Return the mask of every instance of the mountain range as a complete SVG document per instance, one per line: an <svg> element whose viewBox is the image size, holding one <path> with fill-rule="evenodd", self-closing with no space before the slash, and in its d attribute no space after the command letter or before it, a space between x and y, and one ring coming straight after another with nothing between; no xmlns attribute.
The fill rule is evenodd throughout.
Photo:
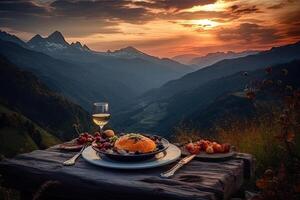
<svg viewBox="0 0 300 200"><path fill-rule="evenodd" d="M218 62L225 59L230 59L248 56L249 55L257 54L258 52L259 51L248 50L250 51L236 52L231 51L225 52L219 52L209 53L204 56L200 56L195 54L189 54L179 55L172 58L173 59L179 62L189 65L193 66L195 69L199 69L209 66Z"/></svg>
<svg viewBox="0 0 300 200"><path fill-rule="evenodd" d="M248 72L257 70L281 63L286 63L300 58L300 42L270 49L256 54L234 59L224 60L202 69L188 74L179 79L170 81L158 89L154 89L146 93L138 99L130 108L119 113L114 121L115 125L119 127L126 127L126 130L135 131L160 132L166 135L170 135L173 128L183 121L195 112L200 113L209 107L216 99L233 92L243 90L249 80L243 79L242 75L245 71Z"/></svg>
<svg viewBox="0 0 300 200"><path fill-rule="evenodd" d="M227 52L222 52L208 53L207 55L193 58L189 63L195 65L199 67L199 69L204 67L209 66L218 62L222 60L228 59L232 59L236 58L243 57L250 55L256 54L259 52L257 51L249 51L237 52L229 51Z"/></svg>
<svg viewBox="0 0 300 200"><path fill-rule="evenodd" d="M77 42L69 44L65 39L61 32L55 31L47 37L45 38L38 34L33 37L27 42L27 46L31 49L41 52L42 52L59 56L58 55L61 53L73 53L91 52L91 51L86 45L82 45L81 43L77 41Z"/></svg>
<svg viewBox="0 0 300 200"><path fill-rule="evenodd" d="M173 57L172 58L172 59L178 62L189 65L192 59L200 56L197 54L179 54L181 55L177 55Z"/></svg>
<svg viewBox="0 0 300 200"><path fill-rule="evenodd" d="M255 103L248 99L245 94L244 87L238 88L233 90L231 85L231 90L218 97L210 104L202 110L195 109L192 113L186 116L182 123L189 127L192 127L197 130L205 130L212 134L215 133L218 127L225 127L235 122L254 118L258 119L263 112L266 115L275 113L266 112L272 105L278 108L282 105L278 104L282 97L275 92L280 91L281 95L288 94L287 86L291 86L295 89L300 88L300 60L295 60L290 62L281 64L273 65L271 73L266 73L265 69L259 69L248 73L247 78L238 73L228 77L224 77L222 82L228 85L240 84L246 86L250 81L261 80L272 80L271 84L265 86L265 89L256 91ZM287 75L283 74L283 71L288 71Z"/></svg>
<svg viewBox="0 0 300 200"><path fill-rule="evenodd" d="M87 46L78 42L69 44L60 32L56 31L45 38L39 35L35 36L24 45L20 45L21 40L14 36L2 31L1 41L0 54L8 59L15 64L32 71L38 76L52 89L61 93L82 106L87 110L90 110L92 102L99 101L109 101L114 111L121 106L126 104L149 89L158 87L169 80L180 77L185 74L194 70L190 67L168 59L162 59L148 55L132 47L129 47L112 52L98 52L90 50Z"/></svg>
<svg viewBox="0 0 300 200"><path fill-rule="evenodd" d="M233 105L232 102L236 102L236 97L229 94L242 91L249 80L241 75L247 72L254 73L257 78L264 76L257 72L266 67L290 62L300 58L300 42L270 49L262 52L223 53L209 54L201 60L208 66L195 71L195 67L181 64L171 59L154 57L129 46L115 51L100 52L94 51L78 42L69 44L60 32L56 31L47 37L36 35L26 43L12 35L2 32L0 39L0 55L5 59L20 69L32 72L36 76L52 90L61 95L89 110L93 101L109 101L112 108L111 112L114 116L110 122L113 127L121 131L142 131L156 133L163 135L171 135L172 129L182 122L186 123L191 120L201 127L210 124L206 119L216 119L217 114L209 112L222 110L222 105ZM223 60L210 65L208 63L219 59ZM223 103L219 100L228 96ZM237 104L242 105L240 100ZM225 57L230 59L222 59Z"/></svg>

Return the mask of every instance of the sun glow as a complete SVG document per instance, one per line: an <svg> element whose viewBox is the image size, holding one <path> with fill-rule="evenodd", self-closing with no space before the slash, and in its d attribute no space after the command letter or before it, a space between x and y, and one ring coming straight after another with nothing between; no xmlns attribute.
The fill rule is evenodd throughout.
<svg viewBox="0 0 300 200"><path fill-rule="evenodd" d="M224 11L225 9L228 5L229 4L223 1L224 0L220 0L216 2L216 3L204 5L202 6L193 6L193 7L186 10L186 11L190 12L205 11Z"/></svg>
<svg viewBox="0 0 300 200"><path fill-rule="evenodd" d="M205 30L211 29L219 25L219 23L209 19L202 19L198 20L190 20L189 23L190 24L197 26Z"/></svg>

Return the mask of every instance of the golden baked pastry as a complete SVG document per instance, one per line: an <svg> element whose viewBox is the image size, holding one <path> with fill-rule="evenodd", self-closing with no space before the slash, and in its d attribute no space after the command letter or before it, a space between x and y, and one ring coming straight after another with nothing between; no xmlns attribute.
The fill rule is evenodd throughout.
<svg viewBox="0 0 300 200"><path fill-rule="evenodd" d="M140 134L130 133L132 134L127 134L117 139L114 145L115 148L119 150L124 150L130 152L148 153L154 151L156 148L156 143L152 140L151 139Z"/></svg>

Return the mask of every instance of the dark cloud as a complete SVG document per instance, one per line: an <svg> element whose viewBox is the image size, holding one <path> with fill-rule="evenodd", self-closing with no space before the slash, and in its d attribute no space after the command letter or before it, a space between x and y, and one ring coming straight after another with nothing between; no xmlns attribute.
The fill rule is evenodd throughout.
<svg viewBox="0 0 300 200"><path fill-rule="evenodd" d="M170 14L165 14L164 18L166 18L176 20L186 20L203 19L214 19L231 20L237 17L228 12L216 11L197 11L195 12L182 12Z"/></svg>
<svg viewBox="0 0 300 200"><path fill-rule="evenodd" d="M278 34L276 29L267 27L261 26L257 24L249 23L241 23L237 28L229 29L230 28L222 29L218 30L217 33L218 38L224 41L235 40L237 40L245 43L252 42L256 42L264 44L272 43L281 38L282 37Z"/></svg>
<svg viewBox="0 0 300 200"><path fill-rule="evenodd" d="M37 32L41 34L52 32L54 30L60 30L73 36L84 36L96 33L101 33L105 34L110 33L119 33L117 25L122 22L125 22L137 24L144 23L151 20L150 12L144 8L129 7L130 1L124 0L117 1L113 0L87 1L56 0L49 4L34 3L33 1L27 0L5 0L0 2L0 27L6 27L15 30L34 33Z"/></svg>
<svg viewBox="0 0 300 200"><path fill-rule="evenodd" d="M297 10L293 12L290 12L286 15L280 18L279 25L283 27L283 28L282 32L284 33L286 37L293 38L299 40L300 38L300 12Z"/></svg>
<svg viewBox="0 0 300 200"><path fill-rule="evenodd" d="M211 11L185 12L180 12L180 10L192 7L196 5L203 5L213 3L217 0L159 0L143 1L121 0L60 0L48 1L48 3L41 3L44 1L22 0L5 0L0 2L0 27L6 27L20 31L31 32L38 32L42 34L50 32L53 30L63 30L66 34L70 33L74 36L84 36L95 33L119 33L117 25L123 22L134 24L143 24L158 18L160 19L173 20L182 19L186 20L191 19L212 18L228 18L229 14ZM163 9L158 13L152 13L152 8ZM168 11L170 9L174 9L179 12L174 12L174 10Z"/></svg>
<svg viewBox="0 0 300 200"><path fill-rule="evenodd" d="M47 13L47 9L36 4L28 0L2 0L4 1L0 1L0 12L3 13L14 13L31 14L45 14Z"/></svg>
<svg viewBox="0 0 300 200"><path fill-rule="evenodd" d="M287 25L300 22L300 11L299 13L300 7L300 3L298 6L299 8L292 12L291 11L287 13L284 15L282 15L279 22L282 24L286 24Z"/></svg>
<svg viewBox="0 0 300 200"><path fill-rule="evenodd" d="M53 14L68 17L74 17L83 16L86 18L98 18L114 20L119 20L128 22L133 23L138 23L146 21L151 19L149 11L146 9L141 7L135 8L129 7L130 1L121 0L119 1L112 0L90 1L79 1L61 0L57 0L50 4Z"/></svg>
<svg viewBox="0 0 300 200"><path fill-rule="evenodd" d="M232 11L234 11L238 9L240 7L237 5L233 5L230 7Z"/></svg>
<svg viewBox="0 0 300 200"><path fill-rule="evenodd" d="M217 0L152 0L150 1L144 1L136 2L133 4L140 6L147 7L147 8L166 9L174 9L178 11L184 9L190 8L194 6L202 5L211 4L215 3Z"/></svg>
<svg viewBox="0 0 300 200"><path fill-rule="evenodd" d="M240 15L255 13L260 13L261 11L254 5L249 7L243 8L241 8L241 7L237 5L234 5L230 7L232 12L232 13Z"/></svg>

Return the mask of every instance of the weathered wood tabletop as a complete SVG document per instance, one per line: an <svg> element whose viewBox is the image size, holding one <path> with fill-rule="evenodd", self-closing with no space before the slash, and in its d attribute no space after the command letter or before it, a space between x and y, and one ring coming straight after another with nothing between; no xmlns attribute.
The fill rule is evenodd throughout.
<svg viewBox="0 0 300 200"><path fill-rule="evenodd" d="M115 170L103 168L91 165L80 158L74 166L63 166L61 163L71 157L76 152L64 152L51 148L46 150L37 150L30 153L23 154L11 159L7 159L0 162L0 173L3 177L7 186L13 187L23 192L28 199L32 198L31 194L36 196L43 195L44 199L110 199L114 200L129 199L157 199L188 200L199 199L204 200L227 199L240 188L245 178L249 178L252 174L253 162L252 156L248 154L239 154L234 158L226 161L216 162L205 162L197 160L192 161L177 172L174 177L167 179L162 178L158 175L176 163L163 167L144 170Z"/></svg>

